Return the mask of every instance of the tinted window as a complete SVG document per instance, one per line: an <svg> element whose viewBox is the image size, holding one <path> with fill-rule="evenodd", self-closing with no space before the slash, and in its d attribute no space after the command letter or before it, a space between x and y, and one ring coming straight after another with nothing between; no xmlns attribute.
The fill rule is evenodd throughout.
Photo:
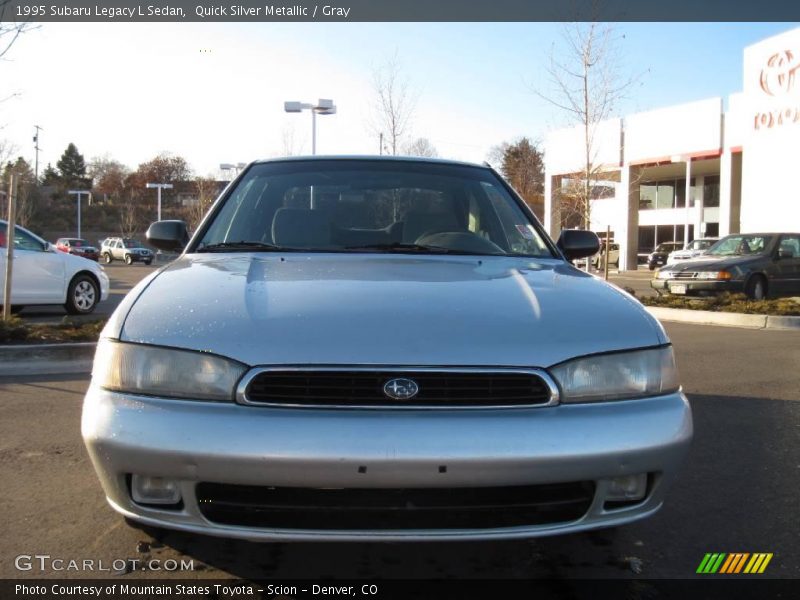
<svg viewBox="0 0 800 600"><path fill-rule="evenodd" d="M426 250L471 254L553 256L538 226L529 219L491 170L475 167L410 161L321 160L265 163L252 166L211 221L195 250L203 251L216 244L243 242L274 245L284 249L339 252L380 251L397 252Z"/></svg>
<svg viewBox="0 0 800 600"><path fill-rule="evenodd" d="M42 242L28 233L17 227L15 227L14 244L14 249L34 251L45 251ZM7 223L0 223L0 246L5 247L7 236Z"/></svg>
<svg viewBox="0 0 800 600"><path fill-rule="evenodd" d="M763 253L770 246L773 236L748 235L732 235L720 240L709 249L707 254L720 256L733 255L758 254Z"/></svg>

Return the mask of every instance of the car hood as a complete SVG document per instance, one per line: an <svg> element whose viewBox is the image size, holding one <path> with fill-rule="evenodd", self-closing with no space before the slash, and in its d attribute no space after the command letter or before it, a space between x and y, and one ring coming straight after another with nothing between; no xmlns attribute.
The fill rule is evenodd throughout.
<svg viewBox="0 0 800 600"><path fill-rule="evenodd" d="M743 255L726 257L722 257L707 255L700 255L689 260L678 264L670 264L662 270L673 272L694 271L710 271L726 269L732 269L745 266L762 259L762 255Z"/></svg>
<svg viewBox="0 0 800 600"><path fill-rule="evenodd" d="M537 260L503 257L441 257L398 255L294 254L198 254L183 256L142 284L121 305L103 335L127 341L213 352L249 364L341 364L507 366L549 366L579 355L657 345L668 341L660 325L628 294L559 260Z"/></svg>

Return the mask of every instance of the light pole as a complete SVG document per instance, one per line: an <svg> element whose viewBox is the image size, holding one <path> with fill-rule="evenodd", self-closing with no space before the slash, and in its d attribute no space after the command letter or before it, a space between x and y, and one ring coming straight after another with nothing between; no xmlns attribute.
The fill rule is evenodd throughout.
<svg viewBox="0 0 800 600"><path fill-rule="evenodd" d="M68 194L77 196L77 237L81 239L81 195L86 193L87 197L91 192L88 190L69 190Z"/></svg>
<svg viewBox="0 0 800 600"><path fill-rule="evenodd" d="M230 177L230 172L233 172L233 175L230 180L236 178L243 168L244 169L247 165L243 162L235 163L221 163L219 166L220 170L225 173Z"/></svg>
<svg viewBox="0 0 800 600"><path fill-rule="evenodd" d="M158 190L157 195L158 199L157 216L157 221L161 221L161 207L162 189L172 189L174 185L166 183L147 183L145 188L151 189L155 188Z"/></svg>
<svg viewBox="0 0 800 600"><path fill-rule="evenodd" d="M40 150L39 143L39 131L44 129L36 124L35 127L35 133L33 137L34 146L35 152L35 182L38 187L39 184L38 176L39 154Z"/></svg>
<svg viewBox="0 0 800 600"><path fill-rule="evenodd" d="M316 115L329 115L336 114L337 109L332 100L328 99L319 99L316 105L308 103L304 103L293 101L288 101L284 103L285 112L292 113L299 113L303 110L310 110L312 117L312 155L316 155Z"/></svg>

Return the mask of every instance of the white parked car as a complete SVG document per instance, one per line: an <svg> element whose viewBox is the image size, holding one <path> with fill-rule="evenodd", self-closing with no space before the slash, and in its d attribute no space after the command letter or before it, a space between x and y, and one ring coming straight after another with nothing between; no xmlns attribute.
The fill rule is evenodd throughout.
<svg viewBox="0 0 800 600"><path fill-rule="evenodd" d="M63 305L69 314L87 314L92 312L99 302L107 299L109 291L109 280L102 267L93 261L82 257L57 251L53 245L20 226L16 226L13 240L14 244L11 301L13 309L18 310L29 305ZM4 287L6 267L6 248L8 241L8 223L0 219L0 290Z"/></svg>
<svg viewBox="0 0 800 600"><path fill-rule="evenodd" d="M684 247L684 249L675 251L669 254L667 262L668 264L684 260L688 260L703 255L713 244L717 242L719 238L700 238L694 240Z"/></svg>

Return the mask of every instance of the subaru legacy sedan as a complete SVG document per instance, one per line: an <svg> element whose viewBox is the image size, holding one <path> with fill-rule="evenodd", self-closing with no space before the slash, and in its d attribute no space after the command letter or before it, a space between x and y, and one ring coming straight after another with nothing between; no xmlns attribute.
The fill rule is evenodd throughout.
<svg viewBox="0 0 800 600"><path fill-rule="evenodd" d="M594 255L600 247L595 233L566 229L555 244L516 193L489 167L438 160L383 158L314 157L266 161L250 164L218 199L191 239L183 221L157 221L147 231L150 244L181 257L147 277L126 296L103 331L83 412L82 434L110 506L123 515L147 525L252 540L448 540L534 537L621 525L656 513L693 437L691 412L677 377L672 346L662 327L629 294L573 267L570 260Z"/></svg>

